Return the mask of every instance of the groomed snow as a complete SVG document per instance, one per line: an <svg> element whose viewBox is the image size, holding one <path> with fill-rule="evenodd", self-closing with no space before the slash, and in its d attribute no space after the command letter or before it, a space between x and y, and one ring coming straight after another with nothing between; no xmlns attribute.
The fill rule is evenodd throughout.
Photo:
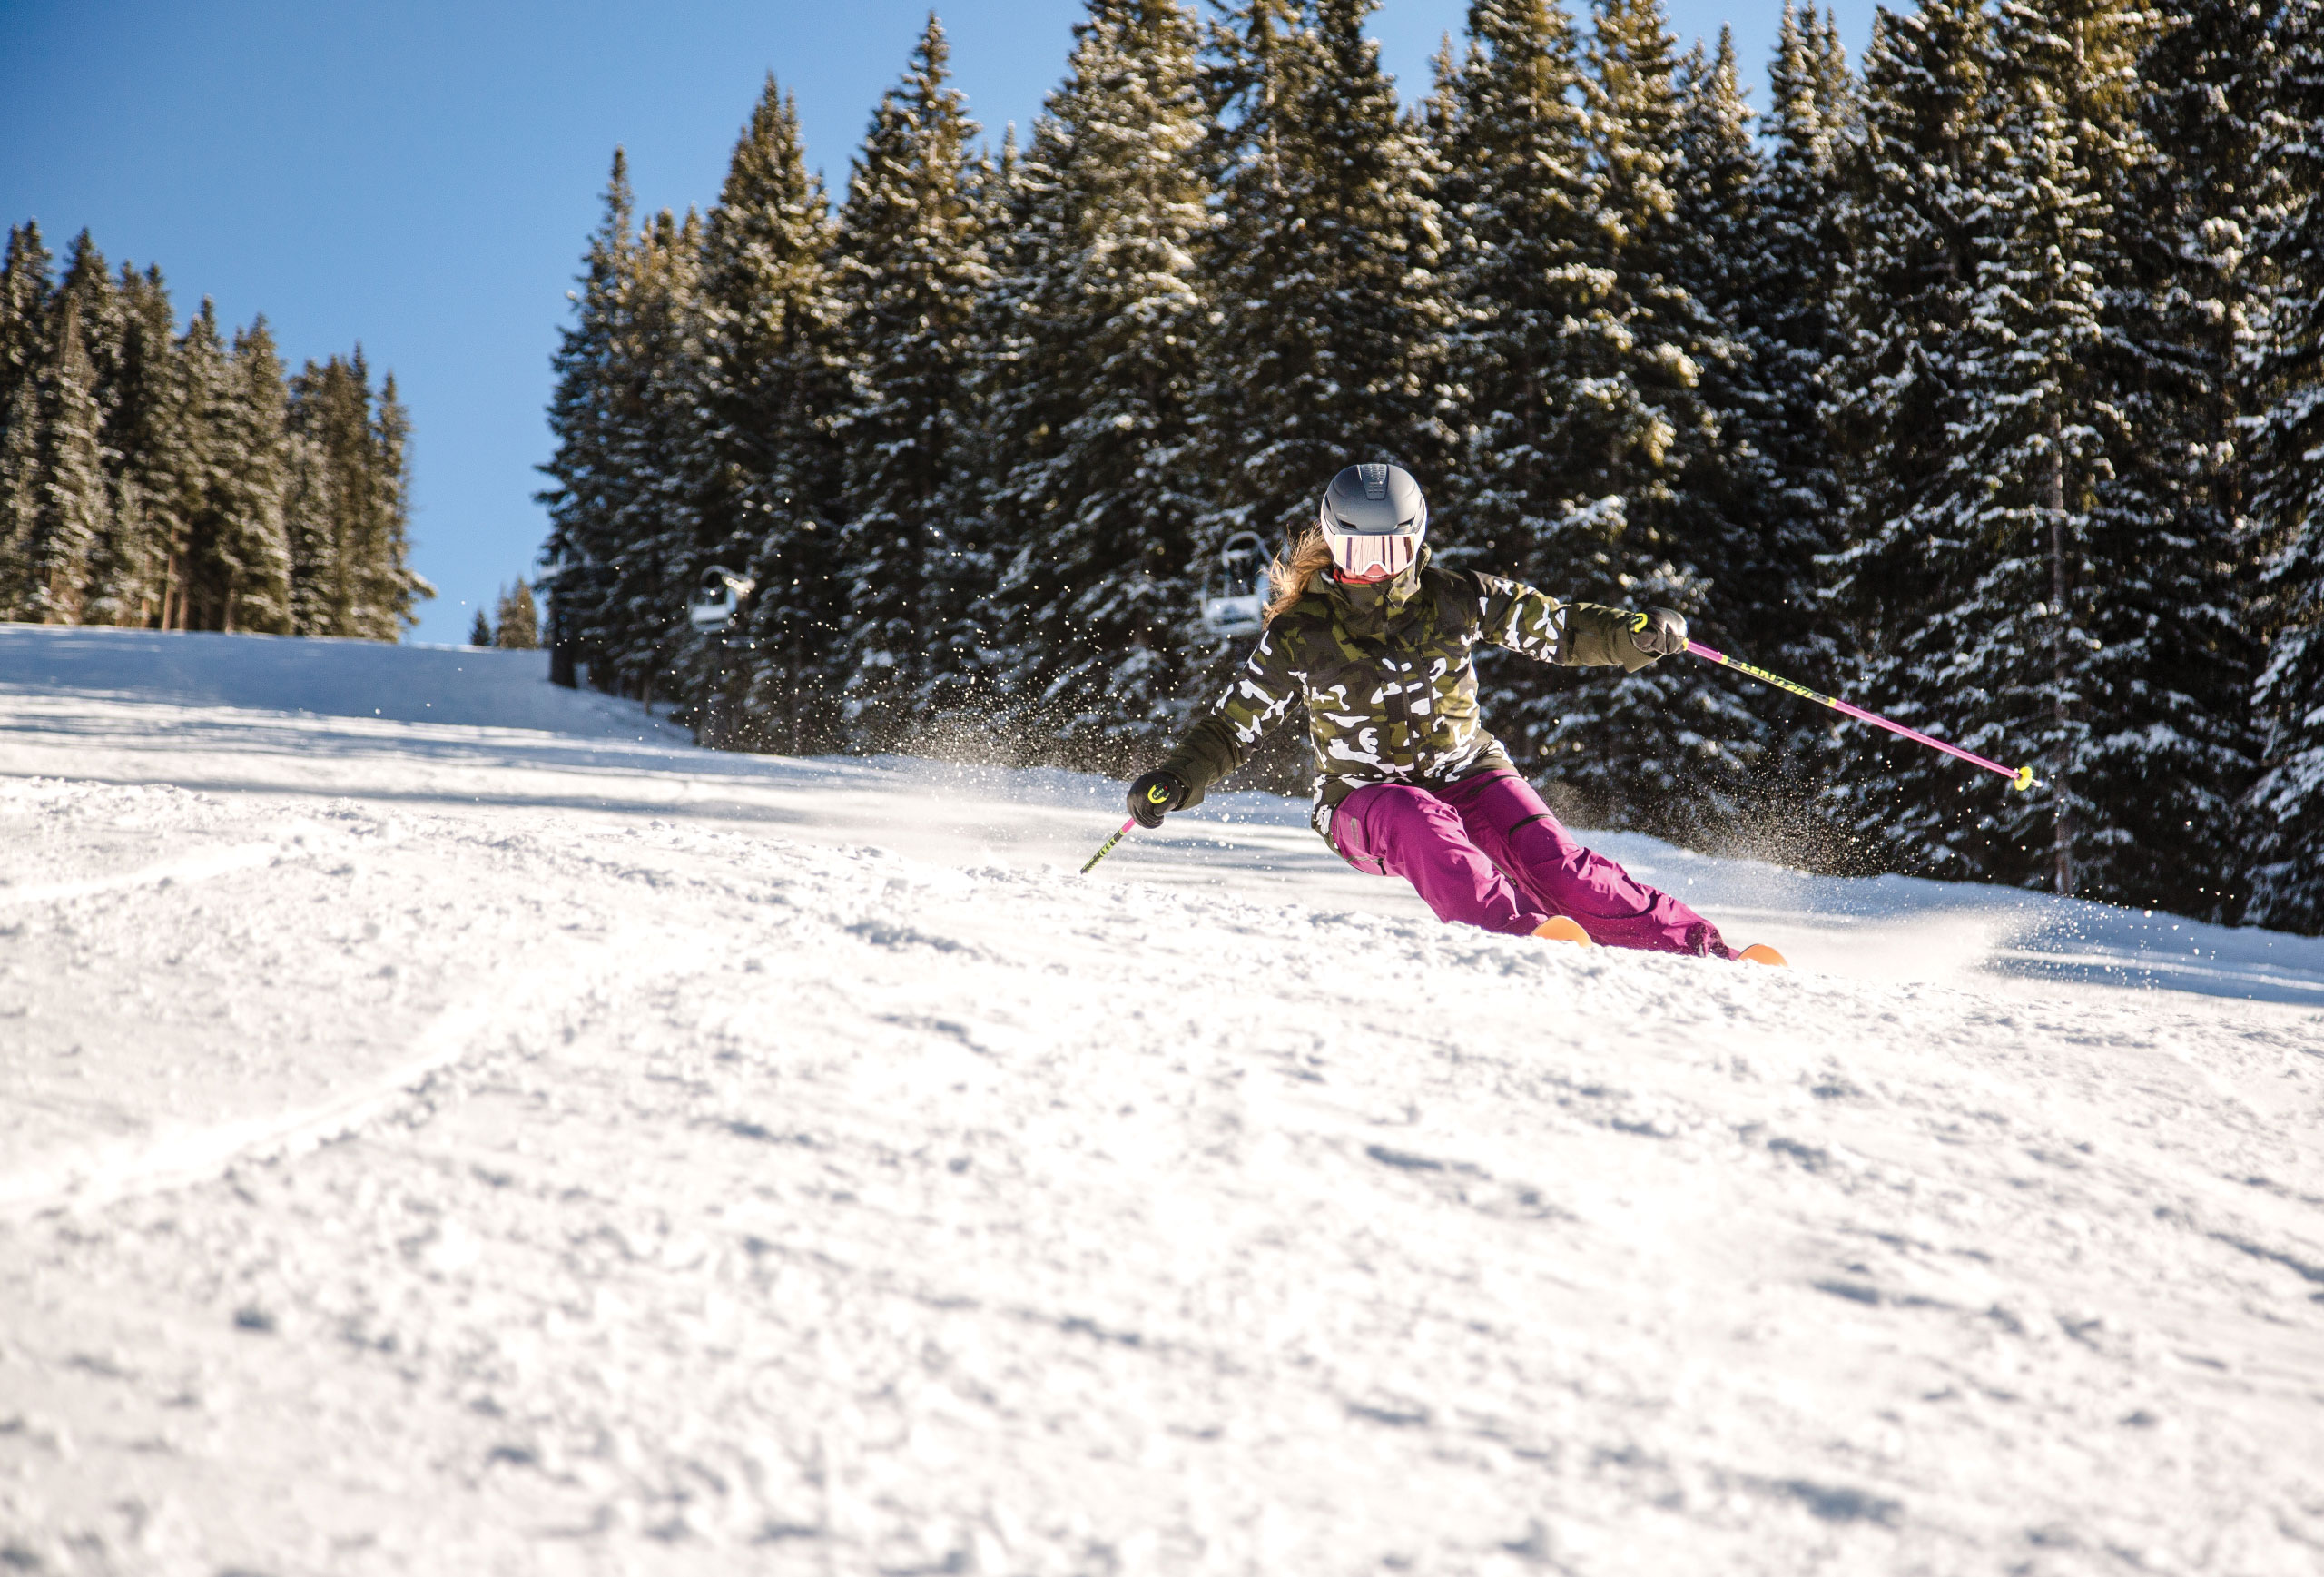
<svg viewBox="0 0 2324 1577"><path fill-rule="evenodd" d="M1069 774L707 754L631 705L548 687L538 655L0 626L0 1567L64 1572L2318 1572L2324 1552L2324 943L1989 890L1813 878L1615 834L1593 840L1797 970L1585 951L1441 927L1401 888L1341 866L1285 801L1236 794L1073 873L1119 820L1118 785Z"/></svg>

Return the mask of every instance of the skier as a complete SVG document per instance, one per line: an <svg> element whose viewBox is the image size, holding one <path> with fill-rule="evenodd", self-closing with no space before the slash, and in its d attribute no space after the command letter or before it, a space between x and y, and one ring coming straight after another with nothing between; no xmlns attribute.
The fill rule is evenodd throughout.
<svg viewBox="0 0 2324 1577"><path fill-rule="evenodd" d="M1618 665L1630 673L1686 648L1686 620L1665 607L1633 613L1590 603L1561 603L1511 579L1431 565L1425 502L1416 480L1396 465L1364 464L1344 468L1324 492L1317 521L1272 568L1266 623L1256 646L1229 689L1158 766L1130 784L1128 811L1143 827L1157 827L1168 813L1198 803L1299 697L1307 704L1315 765L1314 826L1358 871L1405 878L1441 919L1508 933L1781 964L1781 955L1762 944L1737 952L1708 920L1578 843L1558 822L1482 724L1472 651L1481 640L1565 665Z"/></svg>

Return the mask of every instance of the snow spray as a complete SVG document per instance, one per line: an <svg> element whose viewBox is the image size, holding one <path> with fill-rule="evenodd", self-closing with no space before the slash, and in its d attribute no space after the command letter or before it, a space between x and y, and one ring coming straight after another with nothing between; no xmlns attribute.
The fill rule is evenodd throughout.
<svg viewBox="0 0 2324 1577"><path fill-rule="evenodd" d="M1080 873L1086 875L1118 845L1122 839L1137 823L1134 817L1127 821L1106 842L1082 868Z"/></svg>
<svg viewBox="0 0 2324 1577"><path fill-rule="evenodd" d="M2036 782L2031 766L2013 768L1872 713L1843 700L1817 693L1797 683L1689 640L1686 646L1689 655L1737 670L1768 684L2008 778L2017 790L2028 789Z"/></svg>

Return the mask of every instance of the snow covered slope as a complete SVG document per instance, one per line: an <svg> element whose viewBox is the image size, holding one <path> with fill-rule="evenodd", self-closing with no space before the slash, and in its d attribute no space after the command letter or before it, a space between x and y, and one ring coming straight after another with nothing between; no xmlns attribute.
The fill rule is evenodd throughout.
<svg viewBox="0 0 2324 1577"><path fill-rule="evenodd" d="M1441 928L1394 884L1347 872L1283 802L1243 794L1071 873L1118 819L1115 786L1066 774L714 755L627 705L547 687L538 655L0 626L0 1564L55 1572L2317 1572L2324 1562L2324 949L2311 941L1928 882L1830 882L1621 836L1601 841L1741 935L1786 946L1795 971L1574 950Z"/></svg>

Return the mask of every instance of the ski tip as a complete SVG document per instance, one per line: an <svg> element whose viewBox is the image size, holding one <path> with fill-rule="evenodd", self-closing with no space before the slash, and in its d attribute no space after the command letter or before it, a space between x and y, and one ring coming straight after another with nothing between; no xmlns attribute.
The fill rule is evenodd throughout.
<svg viewBox="0 0 2324 1577"><path fill-rule="evenodd" d="M1589 935L1575 921L1564 916L1555 916L1546 921L1532 932L1533 936L1546 940L1570 942L1587 947L1594 944Z"/></svg>
<svg viewBox="0 0 2324 1577"><path fill-rule="evenodd" d="M2029 765L2019 767L2014 780L2014 788L2022 792L2033 786L2035 782L2033 768Z"/></svg>
<svg viewBox="0 0 2324 1577"><path fill-rule="evenodd" d="M1788 968L1787 961L1783 954L1770 945L1763 943L1753 943L1739 951L1738 960L1773 967Z"/></svg>

